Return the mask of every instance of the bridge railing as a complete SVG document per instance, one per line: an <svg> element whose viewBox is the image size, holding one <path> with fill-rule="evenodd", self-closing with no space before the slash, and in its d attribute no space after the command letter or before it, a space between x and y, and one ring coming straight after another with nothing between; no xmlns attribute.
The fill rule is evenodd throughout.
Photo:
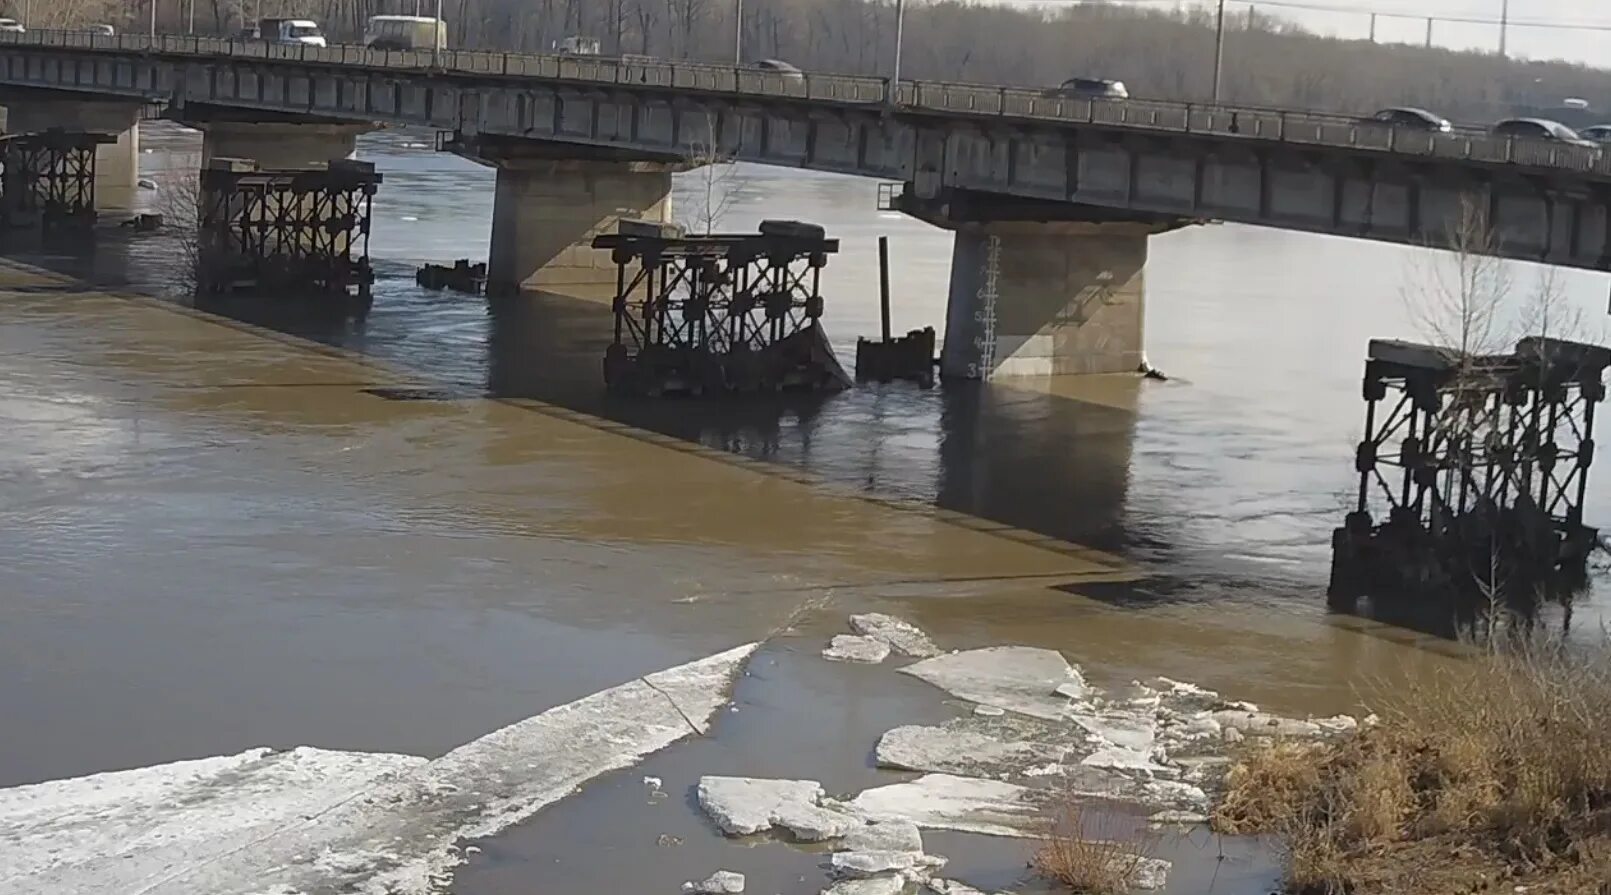
<svg viewBox="0 0 1611 895"><path fill-rule="evenodd" d="M910 110L1057 121L1313 145L1443 159L1535 166L1611 176L1611 155L1597 149L1535 139L1497 136L1482 132L1428 133L1327 113L1132 99L1122 101L1061 96L1052 91L940 82L901 81L894 97L898 106ZM0 34L0 44L180 55L217 56L291 62L551 79L619 85L647 86L860 104L888 102L888 80L854 76L778 72L693 62L666 62L625 58L527 54L469 50L381 50L351 45L320 47L275 45L266 42L172 35L103 35L80 32L38 31Z"/></svg>

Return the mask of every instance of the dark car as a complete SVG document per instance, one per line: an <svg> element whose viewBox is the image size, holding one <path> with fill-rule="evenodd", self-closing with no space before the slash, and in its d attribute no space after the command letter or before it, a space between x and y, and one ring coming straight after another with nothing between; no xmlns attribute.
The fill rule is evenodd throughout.
<svg viewBox="0 0 1611 895"><path fill-rule="evenodd" d="M1603 124L1582 128L1577 131L1580 137L1600 144L1611 142L1611 124Z"/></svg>
<svg viewBox="0 0 1611 895"><path fill-rule="evenodd" d="M1452 131L1452 125L1448 120L1426 110L1412 107L1390 107L1377 112L1366 121L1370 123L1380 124L1422 131L1446 133Z"/></svg>
<svg viewBox="0 0 1611 895"><path fill-rule="evenodd" d="M1552 120L1535 118L1514 118L1500 121L1494 125L1491 130L1494 135L1554 142L1589 148L1598 148L1598 144L1582 137L1565 125Z"/></svg>
<svg viewBox="0 0 1611 895"><path fill-rule="evenodd" d="M1122 100L1130 97L1123 81L1107 79L1076 77L1067 80L1057 87L1046 90L1045 95L1058 98L1073 98Z"/></svg>

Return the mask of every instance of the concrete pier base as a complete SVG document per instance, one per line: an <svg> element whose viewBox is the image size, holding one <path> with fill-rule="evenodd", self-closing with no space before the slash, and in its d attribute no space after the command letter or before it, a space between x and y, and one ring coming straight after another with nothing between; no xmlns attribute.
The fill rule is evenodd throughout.
<svg viewBox="0 0 1611 895"><path fill-rule="evenodd" d="M127 102L46 98L30 93L24 97L0 96L0 102L5 102L4 132L11 134L40 133L53 129L74 132L116 136L116 142L101 145L96 152L95 207L97 211L131 211L135 206L139 168L139 129L140 105Z"/></svg>
<svg viewBox="0 0 1611 895"><path fill-rule="evenodd" d="M355 153L357 136L372 130L373 126L317 123L207 121L194 124L204 133L202 167L207 167L216 158L253 160L264 170L284 171L307 169L322 166L332 161L350 159Z"/></svg>
<svg viewBox="0 0 1611 895"><path fill-rule="evenodd" d="M1143 362L1144 272L1153 225L1134 223L1008 222L959 226L955 237L941 370L947 378L983 379L1014 375L1047 375L1136 372Z"/></svg>
<svg viewBox="0 0 1611 895"><path fill-rule="evenodd" d="M511 294L524 290L539 290L591 297L615 290L617 271L608 251L591 247L594 236L615 231L618 220L628 218L667 222L671 221L671 175L676 166L660 162L581 160L509 159L496 161L497 176L487 280L488 294Z"/></svg>

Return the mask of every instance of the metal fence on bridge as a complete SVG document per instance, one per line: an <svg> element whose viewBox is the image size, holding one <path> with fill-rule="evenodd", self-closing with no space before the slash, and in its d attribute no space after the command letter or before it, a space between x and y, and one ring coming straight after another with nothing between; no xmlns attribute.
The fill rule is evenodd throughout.
<svg viewBox="0 0 1611 895"><path fill-rule="evenodd" d="M379 50L361 46L283 46L260 41L169 35L102 35L64 30L0 34L0 43L93 51L249 59L413 72L542 79L597 84L664 88L843 104L889 104L902 111L1088 124L1130 130L1193 134L1367 151L1401 156L1524 166L1611 177L1611 155L1592 148L1536 139L1498 136L1475 130L1433 133L1380 124L1345 115L1253 107L1146 100L1113 100L1060 97L1036 89L903 80L892 98L888 79L815 73L790 74L694 62L661 62L568 55L546 55L460 50Z"/></svg>

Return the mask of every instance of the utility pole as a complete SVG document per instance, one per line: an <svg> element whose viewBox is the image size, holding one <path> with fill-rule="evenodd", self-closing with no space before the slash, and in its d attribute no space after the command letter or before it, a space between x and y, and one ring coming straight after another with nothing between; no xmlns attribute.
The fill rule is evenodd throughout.
<svg viewBox="0 0 1611 895"><path fill-rule="evenodd" d="M1218 5L1216 31L1215 65L1213 78L1212 97L1214 103L1219 103L1221 96L1224 56L1225 26L1225 6L1226 0L1219 0Z"/></svg>
<svg viewBox="0 0 1611 895"><path fill-rule="evenodd" d="M433 25L432 56L432 63L434 68L440 68L440 53L443 40L442 6L444 0L436 0L435 7L435 15L436 21Z"/></svg>
<svg viewBox="0 0 1611 895"><path fill-rule="evenodd" d="M189 0L187 22L188 33L193 36L195 33L195 0Z"/></svg>
<svg viewBox="0 0 1611 895"><path fill-rule="evenodd" d="M1369 21L1369 41L1375 45L1377 36L1377 21L1378 17L1376 13L1371 13Z"/></svg>
<svg viewBox="0 0 1611 895"><path fill-rule="evenodd" d="M149 21L149 32L152 39L156 38L157 28L157 8L158 0L150 0Z"/></svg>
<svg viewBox="0 0 1611 895"><path fill-rule="evenodd" d="M1434 20L1431 16L1426 19L1426 26L1425 47L1429 49L1433 46L1433 26Z"/></svg>
<svg viewBox="0 0 1611 895"><path fill-rule="evenodd" d="M734 67L743 66L742 48L743 38L743 0L735 0L734 26L735 30L734 41Z"/></svg>
<svg viewBox="0 0 1611 895"><path fill-rule="evenodd" d="M895 42L892 71L887 98L891 105L899 103L899 85L904 23L904 0L896 0L896 19Z"/></svg>
<svg viewBox="0 0 1611 895"><path fill-rule="evenodd" d="M1510 0L1502 0L1499 42L1499 55L1502 57L1507 57L1508 32L1508 12Z"/></svg>

